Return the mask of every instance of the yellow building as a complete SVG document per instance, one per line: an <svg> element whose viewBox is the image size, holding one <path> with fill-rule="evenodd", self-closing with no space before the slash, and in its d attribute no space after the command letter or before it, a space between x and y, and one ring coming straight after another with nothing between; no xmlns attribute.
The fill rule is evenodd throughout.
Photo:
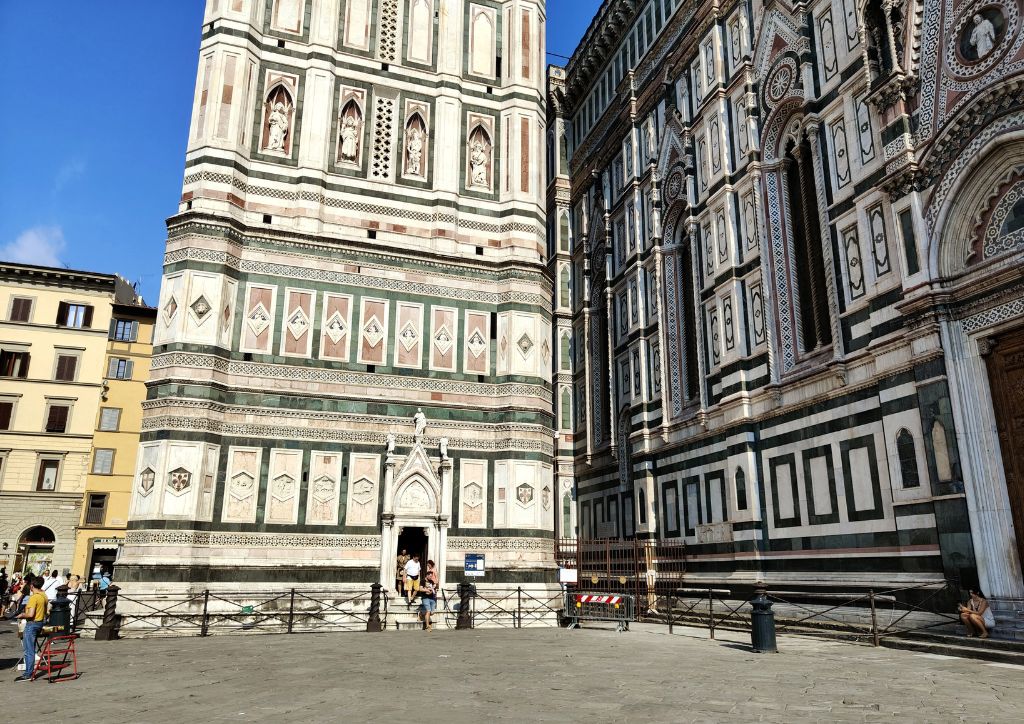
<svg viewBox="0 0 1024 724"><path fill-rule="evenodd" d="M146 396L146 381L149 375L156 308L115 303L108 337L105 381L93 439L93 447L76 544L72 571L88 577L102 570L111 571L127 527L132 482L141 429L142 403Z"/></svg>
<svg viewBox="0 0 1024 724"><path fill-rule="evenodd" d="M108 339L115 304L134 304L140 301L130 284L114 275L5 263L0 263L0 566L12 570L70 569L92 453L92 443L108 368Z"/></svg>

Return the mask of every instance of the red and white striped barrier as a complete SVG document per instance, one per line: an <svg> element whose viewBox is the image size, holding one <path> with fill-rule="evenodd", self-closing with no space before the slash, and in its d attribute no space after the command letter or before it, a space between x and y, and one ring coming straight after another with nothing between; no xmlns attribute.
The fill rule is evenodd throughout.
<svg viewBox="0 0 1024 724"><path fill-rule="evenodd" d="M576 598L577 603L597 603L613 605L619 605L622 601L622 596L612 595L584 594L578 594Z"/></svg>

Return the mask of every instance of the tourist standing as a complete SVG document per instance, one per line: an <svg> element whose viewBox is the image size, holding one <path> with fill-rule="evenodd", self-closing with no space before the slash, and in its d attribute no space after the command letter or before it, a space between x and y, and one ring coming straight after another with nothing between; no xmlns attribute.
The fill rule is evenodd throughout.
<svg viewBox="0 0 1024 724"><path fill-rule="evenodd" d="M405 565L410 559L406 549L402 549L401 552L397 558L396 575L396 593L401 596L405 588Z"/></svg>
<svg viewBox="0 0 1024 724"><path fill-rule="evenodd" d="M61 580L59 572L57 569L53 569L48 577L42 585L42 589L48 601L51 602L57 598L57 589L61 584Z"/></svg>
<svg viewBox="0 0 1024 724"><path fill-rule="evenodd" d="M407 603L407 607L411 607L412 601L416 596L419 586L419 578L421 571L421 565L419 559L419 555L415 554L405 565L405 596Z"/></svg>
<svg viewBox="0 0 1024 724"><path fill-rule="evenodd" d="M45 622L47 605L47 598L42 589L45 581L40 577L30 577L29 583L31 592L23 612L18 614L18 618L26 621L23 636L23 648L25 667L23 675L15 679L15 681L32 681L35 664L35 648L36 638L42 629Z"/></svg>
<svg viewBox="0 0 1024 724"><path fill-rule="evenodd" d="M101 595L105 595L105 594L111 583L111 575L108 571L103 571L100 576L98 587Z"/></svg>
<svg viewBox="0 0 1024 724"><path fill-rule="evenodd" d="M438 577L434 562L431 560L427 560L427 570L421 590L421 605L420 609L424 622L427 631L432 631L432 622L431 617L436 608Z"/></svg>

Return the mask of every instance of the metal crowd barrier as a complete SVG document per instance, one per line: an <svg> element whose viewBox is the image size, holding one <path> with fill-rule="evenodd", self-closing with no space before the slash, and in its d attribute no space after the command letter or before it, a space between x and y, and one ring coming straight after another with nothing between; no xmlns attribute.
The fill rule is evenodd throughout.
<svg viewBox="0 0 1024 724"><path fill-rule="evenodd" d="M629 623L636 620L636 599L633 595L583 592L566 592L564 609L569 620L569 628L582 628L581 621L608 621L616 623L616 630L620 632L629 630Z"/></svg>

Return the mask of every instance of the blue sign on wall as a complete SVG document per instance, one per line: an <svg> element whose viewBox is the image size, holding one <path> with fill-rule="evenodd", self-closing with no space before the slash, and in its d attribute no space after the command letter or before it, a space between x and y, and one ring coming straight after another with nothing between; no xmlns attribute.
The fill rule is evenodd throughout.
<svg viewBox="0 0 1024 724"><path fill-rule="evenodd" d="M467 553L465 556L465 575L468 577L483 577L485 574L485 554L479 554Z"/></svg>

